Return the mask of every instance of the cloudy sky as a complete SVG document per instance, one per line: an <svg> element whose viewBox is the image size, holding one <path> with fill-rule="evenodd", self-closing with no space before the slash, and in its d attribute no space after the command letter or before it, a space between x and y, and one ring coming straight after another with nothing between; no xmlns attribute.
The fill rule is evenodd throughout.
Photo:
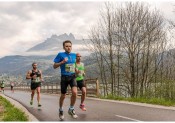
<svg viewBox="0 0 175 123"><path fill-rule="evenodd" d="M69 34L70 33L74 33L75 37L80 39L82 38L86 38L89 32L91 26L97 23L97 21L99 10L103 3L102 1L88 1L84 2L78 1L71 2L67 1L65 2L61 1L57 2L53 1L51 2L47 1L37 2L32 1L24 2L0 1L0 44L1 42L0 48L1 52L0 53L0 57L8 55L22 54L28 49L37 44L42 42L48 38L53 34L59 35L65 33ZM166 18L170 18L173 19L175 15L173 12L173 5L175 5L175 1L150 1L150 6L154 8L160 9Z"/></svg>

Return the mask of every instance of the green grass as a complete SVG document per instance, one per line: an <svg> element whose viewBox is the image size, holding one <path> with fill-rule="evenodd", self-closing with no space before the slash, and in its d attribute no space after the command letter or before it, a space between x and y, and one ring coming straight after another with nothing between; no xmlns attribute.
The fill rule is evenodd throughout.
<svg viewBox="0 0 175 123"><path fill-rule="evenodd" d="M127 98L115 96L109 95L105 97L99 97L103 99L119 100L134 102L138 102L143 103L153 104L167 106L175 106L175 101L168 100L155 98Z"/></svg>
<svg viewBox="0 0 175 123"><path fill-rule="evenodd" d="M3 121L28 121L28 119L24 112L23 112L19 109L15 108L14 105L13 105L7 100L1 96L0 97L0 106L4 107L3 108L3 111L0 112L0 120Z"/></svg>

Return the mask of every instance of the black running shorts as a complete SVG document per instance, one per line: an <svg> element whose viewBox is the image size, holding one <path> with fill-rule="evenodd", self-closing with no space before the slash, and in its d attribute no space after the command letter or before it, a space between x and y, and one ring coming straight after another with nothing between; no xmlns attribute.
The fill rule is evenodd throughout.
<svg viewBox="0 0 175 123"><path fill-rule="evenodd" d="M76 78L75 80L75 75L68 76L66 75L62 75L61 78L61 92L62 94L66 94L67 92L67 88L69 84L71 88L73 87L77 87Z"/></svg>
<svg viewBox="0 0 175 123"><path fill-rule="evenodd" d="M31 82L31 90L35 90L37 87L41 87L41 82Z"/></svg>
<svg viewBox="0 0 175 123"><path fill-rule="evenodd" d="M81 91L82 87L86 87L84 80L80 80L78 81L77 82L77 88L78 86Z"/></svg>
<svg viewBox="0 0 175 123"><path fill-rule="evenodd" d="M13 86L11 86L11 90L13 90Z"/></svg>

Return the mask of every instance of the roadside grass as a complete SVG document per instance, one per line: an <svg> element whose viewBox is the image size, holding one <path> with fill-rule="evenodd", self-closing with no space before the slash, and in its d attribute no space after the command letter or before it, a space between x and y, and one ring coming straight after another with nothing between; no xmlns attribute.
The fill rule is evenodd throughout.
<svg viewBox="0 0 175 123"><path fill-rule="evenodd" d="M28 121L28 119L24 112L23 112L19 109L18 109L7 100L1 96L0 97L0 121Z"/></svg>
<svg viewBox="0 0 175 123"><path fill-rule="evenodd" d="M138 102L142 103L153 104L167 106L175 106L175 101L168 100L164 99L152 98L127 98L115 96L109 95L104 97L102 96L99 98L104 99L119 100L133 102Z"/></svg>

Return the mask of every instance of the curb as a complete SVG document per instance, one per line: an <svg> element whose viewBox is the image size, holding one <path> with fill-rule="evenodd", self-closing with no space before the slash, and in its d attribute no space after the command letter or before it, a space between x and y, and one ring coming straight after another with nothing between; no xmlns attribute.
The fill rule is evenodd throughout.
<svg viewBox="0 0 175 123"><path fill-rule="evenodd" d="M11 101L9 102L17 108L23 111L27 117L29 121L27 122L34 122L39 121L36 117L31 114L23 105L9 97L4 95L0 95L3 97L9 101Z"/></svg>

